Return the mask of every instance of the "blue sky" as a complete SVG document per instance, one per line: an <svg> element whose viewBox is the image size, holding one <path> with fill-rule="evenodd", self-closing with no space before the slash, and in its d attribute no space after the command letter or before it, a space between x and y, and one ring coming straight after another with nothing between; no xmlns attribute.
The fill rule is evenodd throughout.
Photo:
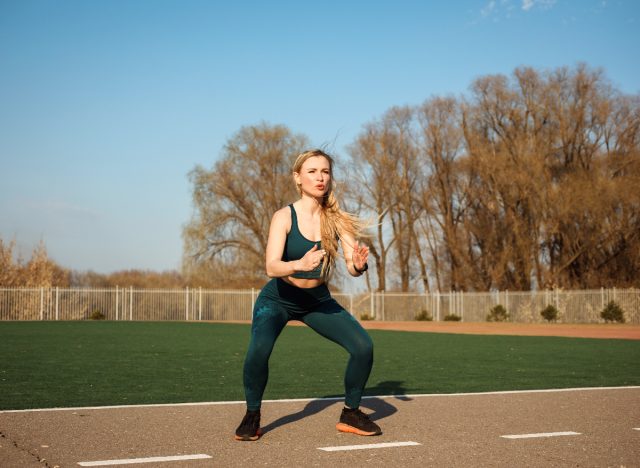
<svg viewBox="0 0 640 468"><path fill-rule="evenodd" d="M211 168L226 142L243 126L262 123L283 124L295 132L306 134L314 145L330 144L340 156L366 123L377 118L394 105L415 105L434 95L465 95L473 79L486 74L510 74L516 66L527 65L543 70L583 62L603 69L615 87L628 94L640 93L640 1L547 0L383 1L271 2L175 0L0 0L0 237L6 242L14 239L25 257L42 238L52 259L68 269L106 273L124 269L179 270L182 253L181 230L192 214L191 188L186 175L197 164Z"/></svg>

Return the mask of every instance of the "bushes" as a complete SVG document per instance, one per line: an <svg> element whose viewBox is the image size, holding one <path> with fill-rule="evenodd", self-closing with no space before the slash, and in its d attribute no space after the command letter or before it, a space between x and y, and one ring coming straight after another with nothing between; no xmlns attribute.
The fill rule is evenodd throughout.
<svg viewBox="0 0 640 468"><path fill-rule="evenodd" d="M614 301L610 301L605 308L601 312L599 316L607 322L616 322L623 323L625 322L624 313L623 309Z"/></svg>
<svg viewBox="0 0 640 468"><path fill-rule="evenodd" d="M498 304L490 310L490 312L485 319L489 322L504 322L510 320L510 316L504 306Z"/></svg>
<svg viewBox="0 0 640 468"><path fill-rule="evenodd" d="M424 309L415 315L415 320L418 321L432 321L433 319L432 315L426 310Z"/></svg>
<svg viewBox="0 0 640 468"><path fill-rule="evenodd" d="M91 314L89 317L90 320L105 320L106 317L105 316L100 310L96 309L91 313Z"/></svg>
<svg viewBox="0 0 640 468"><path fill-rule="evenodd" d="M599 303L601 298L597 298L597 305L590 301L584 301L582 295L570 296L560 299L551 297L547 294L544 298L520 294L506 306L495 302L483 306L482 302L465 304L459 303L452 303L442 311L437 307L430 311L429 305L419 304L414 308L408 308L397 314L387 314L386 320L443 321L457 321L476 322L484 319L488 322L503 323L517 322L534 324L562 322L563 323L589 323L600 322L623 323L636 320L634 312L630 317L615 301ZM384 320L384 314L373 317L368 313L362 312L359 316L360 320ZM607 306L601 309L603 305Z"/></svg>
<svg viewBox="0 0 640 468"><path fill-rule="evenodd" d="M556 321L559 313L556 307L552 305L549 305L544 309L540 313L543 318L549 322Z"/></svg>

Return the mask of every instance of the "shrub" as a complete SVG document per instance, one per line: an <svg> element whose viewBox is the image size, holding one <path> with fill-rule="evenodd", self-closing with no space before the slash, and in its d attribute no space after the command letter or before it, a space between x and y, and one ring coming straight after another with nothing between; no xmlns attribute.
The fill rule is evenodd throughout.
<svg viewBox="0 0 640 468"><path fill-rule="evenodd" d="M418 321L432 321L433 319L432 315L426 310L424 309L419 312L419 313L415 315L415 320Z"/></svg>
<svg viewBox="0 0 640 468"><path fill-rule="evenodd" d="M501 305L499 304L492 308L486 318L487 322L502 322L510 320L510 316L506 309Z"/></svg>
<svg viewBox="0 0 640 468"><path fill-rule="evenodd" d="M544 309L540 313L543 318L549 322L554 321L556 320L559 312L558 311L556 307L552 305L549 305Z"/></svg>
<svg viewBox="0 0 640 468"><path fill-rule="evenodd" d="M444 321L461 321L461 317L454 314L448 314L444 316Z"/></svg>
<svg viewBox="0 0 640 468"><path fill-rule="evenodd" d="M614 301L610 301L605 308L601 311L600 316L607 322L616 322L623 323L625 322L624 313L623 309Z"/></svg>
<svg viewBox="0 0 640 468"><path fill-rule="evenodd" d="M96 309L91 314L89 318L92 320L105 320L105 316L101 311Z"/></svg>
<svg viewBox="0 0 640 468"><path fill-rule="evenodd" d="M366 321L373 320L373 317L366 313L362 313L364 314L360 314L360 320L362 321Z"/></svg>

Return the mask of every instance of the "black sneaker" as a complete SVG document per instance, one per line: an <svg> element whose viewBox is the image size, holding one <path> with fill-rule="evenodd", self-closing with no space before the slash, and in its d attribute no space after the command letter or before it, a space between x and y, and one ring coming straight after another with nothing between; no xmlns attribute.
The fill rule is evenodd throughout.
<svg viewBox="0 0 640 468"><path fill-rule="evenodd" d="M247 410L247 411L242 421L236 430L235 439L241 441L256 441L262 434L260 427L260 410L254 411Z"/></svg>
<svg viewBox="0 0 640 468"><path fill-rule="evenodd" d="M369 416L358 409L354 409L344 408L340 417L340 420L336 427L338 431L352 433L364 436L373 436L382 434L380 427L372 421L370 420Z"/></svg>

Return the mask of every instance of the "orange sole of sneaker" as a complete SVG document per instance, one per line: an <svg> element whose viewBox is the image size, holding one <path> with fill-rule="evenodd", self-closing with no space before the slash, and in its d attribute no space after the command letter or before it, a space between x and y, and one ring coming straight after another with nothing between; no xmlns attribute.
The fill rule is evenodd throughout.
<svg viewBox="0 0 640 468"><path fill-rule="evenodd" d="M357 434L357 435L366 436L372 436L379 435L382 433L380 432L369 432L363 431L352 426L343 423L339 423L336 425L336 429L341 432Z"/></svg>
<svg viewBox="0 0 640 468"><path fill-rule="evenodd" d="M240 441L255 441L259 439L262 435L262 430L260 429L259 428L255 436L250 436L244 437L236 435L234 436L235 440Z"/></svg>

